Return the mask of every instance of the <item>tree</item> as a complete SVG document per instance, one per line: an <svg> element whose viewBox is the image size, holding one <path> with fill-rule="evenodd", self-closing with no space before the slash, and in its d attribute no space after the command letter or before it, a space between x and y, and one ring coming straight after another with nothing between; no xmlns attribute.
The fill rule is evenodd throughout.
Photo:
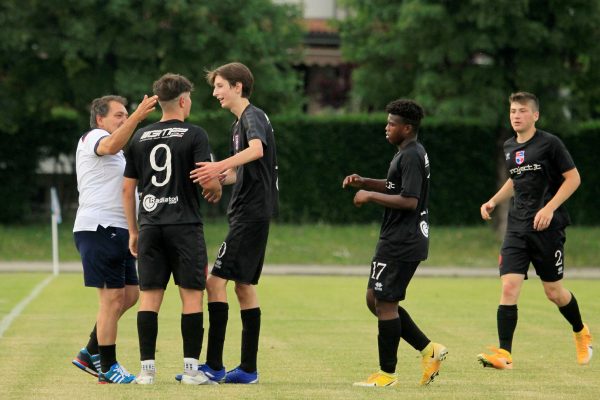
<svg viewBox="0 0 600 400"><path fill-rule="evenodd" d="M254 73L257 82L253 101L273 113L290 109L300 109L302 100L297 77L291 66L299 60L302 32L299 23L301 12L296 6L274 4L269 0L211 0L205 1L177 0L3 0L0 5L0 147L5 148L0 167L3 185L11 179L30 181L41 155L52 156L73 152L77 138L87 126L88 106L92 98L116 92L134 102L151 91L152 82L165 72L182 73L196 83L194 111L218 110L219 105L212 97L212 90L204 80L205 70L227 62L240 61L248 65ZM20 217L27 208L28 193L5 190L0 195L16 207L7 216L0 207L0 222ZM65 115L70 115L78 129L61 132L47 131L59 117L63 121ZM19 144L19 152L11 151L11 146Z"/></svg>
<svg viewBox="0 0 600 400"><path fill-rule="evenodd" d="M383 0L345 0L351 15L340 24L343 55L357 66L353 76L354 96L362 108L380 110L390 100L399 97L412 97L421 102L429 114L448 119L459 117L474 118L497 128L497 168L499 185L507 179L500 145L511 133L508 121L508 94L521 90L534 92L541 99L541 117L539 125L561 134L574 131L569 123L600 115L600 2L583 0L399 0L390 2ZM505 212L497 211L497 229L501 232L505 224ZM476 142L477 138L465 138Z"/></svg>
<svg viewBox="0 0 600 400"><path fill-rule="evenodd" d="M343 53L348 60L359 65L354 73L354 94L363 108L381 109L386 102L399 96L414 97L424 104L429 113L445 117L472 117L493 123L506 124L507 97L512 91L525 90L538 94L542 105L542 122L563 128L565 121L582 119L598 113L600 52L600 2L583 0L548 1L544 0L443 0L400 0L392 2L381 0L345 0L351 16L340 24Z"/></svg>

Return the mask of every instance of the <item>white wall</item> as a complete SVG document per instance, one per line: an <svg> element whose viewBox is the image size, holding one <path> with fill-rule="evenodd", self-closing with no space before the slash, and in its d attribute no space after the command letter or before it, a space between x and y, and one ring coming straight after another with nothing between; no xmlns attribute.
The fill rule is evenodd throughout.
<svg viewBox="0 0 600 400"><path fill-rule="evenodd" d="M302 5L304 12L304 18L310 18L328 19L333 18L343 18L345 15L345 10L338 6L336 0L273 0L274 3L279 3L298 4Z"/></svg>

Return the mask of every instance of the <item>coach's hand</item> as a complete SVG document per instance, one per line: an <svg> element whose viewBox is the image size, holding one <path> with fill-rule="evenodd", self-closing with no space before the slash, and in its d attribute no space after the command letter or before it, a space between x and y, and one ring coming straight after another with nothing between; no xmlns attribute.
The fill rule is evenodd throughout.
<svg viewBox="0 0 600 400"><path fill-rule="evenodd" d="M129 236L129 249L132 255L137 258L138 254L138 233L131 233L130 231Z"/></svg>
<svg viewBox="0 0 600 400"><path fill-rule="evenodd" d="M156 104L158 100L158 95L149 96L145 95L143 99L136 109L129 118L131 118L139 122L143 120L151 113L156 110Z"/></svg>

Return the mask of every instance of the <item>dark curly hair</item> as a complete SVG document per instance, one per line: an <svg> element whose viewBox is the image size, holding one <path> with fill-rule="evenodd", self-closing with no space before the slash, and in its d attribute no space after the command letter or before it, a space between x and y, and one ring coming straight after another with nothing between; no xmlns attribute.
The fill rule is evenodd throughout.
<svg viewBox="0 0 600 400"><path fill-rule="evenodd" d="M417 133L419 129L421 121L424 116L424 110L419 104L412 100L408 99L398 99L391 102L386 106L385 110L387 113L401 117L404 123L412 126L415 133Z"/></svg>

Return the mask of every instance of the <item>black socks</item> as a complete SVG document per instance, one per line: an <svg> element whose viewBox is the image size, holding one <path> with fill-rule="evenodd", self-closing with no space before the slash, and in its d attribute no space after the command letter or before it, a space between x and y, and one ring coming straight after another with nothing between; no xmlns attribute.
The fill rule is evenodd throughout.
<svg viewBox="0 0 600 400"><path fill-rule="evenodd" d="M208 340L206 362L209 367L218 371L224 368L222 359L226 330L228 319L228 303L220 302L213 302L208 303L209 321Z"/></svg>
<svg viewBox="0 0 600 400"><path fill-rule="evenodd" d="M98 346L100 357L101 365L101 369L103 373L108 372L111 366L117 362L116 357L116 345L115 344L111 345L102 346L102 345Z"/></svg>
<svg viewBox="0 0 600 400"><path fill-rule="evenodd" d="M580 332L584 327L581 316L577 301L574 295L571 293L572 297L571 301L563 307L559 307L559 311L572 326L574 332Z"/></svg>
<svg viewBox="0 0 600 400"><path fill-rule="evenodd" d="M261 312L260 308L254 308L240 311L243 329L242 331L241 354L241 361L240 368L247 372L255 372L257 369L257 357L261 320Z"/></svg>
<svg viewBox="0 0 600 400"><path fill-rule="evenodd" d="M183 352L184 358L190 358L197 359L199 358L202 346L204 332L203 323L203 312L198 313L184 314L181 315L181 333L183 341Z"/></svg>
<svg viewBox="0 0 600 400"><path fill-rule="evenodd" d="M379 361L381 370L387 373L394 373L397 362L397 353L402 331L402 327L400 318L389 320L378 320L378 339Z"/></svg>
<svg viewBox="0 0 600 400"><path fill-rule="evenodd" d="M151 311L139 311L137 315L137 322L140 352L140 361L155 360L156 342L158 331L158 313Z"/></svg>
<svg viewBox="0 0 600 400"><path fill-rule="evenodd" d="M94 355L99 354L98 342L97 337L97 324L95 324L90 336L88 343L86 346L86 348L91 355Z"/></svg>
<svg viewBox="0 0 600 400"><path fill-rule="evenodd" d="M499 341L499 347L509 352L512 352L512 342L518 319L518 310L517 305L499 305L497 312L497 325Z"/></svg>
<svg viewBox="0 0 600 400"><path fill-rule="evenodd" d="M401 323L401 337L417 351L422 351L428 345L430 341L427 337L419 328L414 322L406 310L399 306L398 311Z"/></svg>

